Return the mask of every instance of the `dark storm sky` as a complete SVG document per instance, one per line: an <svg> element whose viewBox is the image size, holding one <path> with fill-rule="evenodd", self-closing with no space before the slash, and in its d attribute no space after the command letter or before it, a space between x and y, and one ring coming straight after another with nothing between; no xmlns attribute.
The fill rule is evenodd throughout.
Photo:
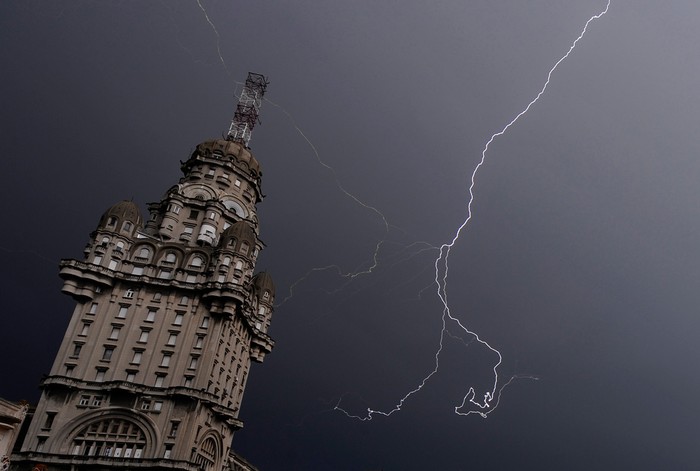
<svg viewBox="0 0 700 471"><path fill-rule="evenodd" d="M295 287L295 296L277 308L271 330L277 346L265 363L254 367L241 411L247 427L234 440L234 448L264 470L483 470L698 469L697 439L700 433L698 357L700 181L699 6L691 1L613 0L608 15L593 23L573 54L556 70L547 93L507 134L495 141L477 178L473 220L452 253L448 290L453 314L504 354L501 376L532 375L540 379L516 381L504 391L500 407L486 419L452 413L469 386L488 387L493 355L477 344L447 339L439 373L396 414L361 423L332 410L338 399L352 413L391 408L431 370L440 331L440 304L430 285L435 252L405 248L418 240L436 246L449 240L465 216L468 178L486 141L527 105L590 17L605 8L604 0L576 1L266 1L200 0L216 29L224 67L217 51L217 36L196 1L15 1L0 2L0 132L3 151L3 203L0 397L37 400L37 381L49 370L74 304L60 293L57 265L61 258L79 257L102 212L117 200L132 198L141 205L158 200L179 177L179 164L199 141L219 136L228 126L235 103L235 81L243 81L249 70L266 74L271 80L266 104L250 145L263 166L265 201L259 205L262 238L268 246L257 268L272 272L282 300L294 282L313 268L336 264L346 271L367 269L376 243L386 237L378 269L349 283L330 272L316 272ZM343 194L296 128L296 123L349 192L383 213L393 228L386 236L381 219Z"/></svg>

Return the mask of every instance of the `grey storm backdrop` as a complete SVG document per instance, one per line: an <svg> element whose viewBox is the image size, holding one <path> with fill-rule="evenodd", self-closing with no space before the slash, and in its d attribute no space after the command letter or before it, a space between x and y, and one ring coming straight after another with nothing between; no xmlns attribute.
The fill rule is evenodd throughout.
<svg viewBox="0 0 700 471"><path fill-rule="evenodd" d="M364 415L367 409L390 410L432 370L441 330L441 305L432 282L436 246L449 241L466 214L469 177L489 136L499 131L537 95L554 63L565 53L590 17L605 9L605 0L570 1L269 1L257 0L99 1L18 0L0 2L0 123L2 170L0 397L37 401L41 376L49 371L74 305L61 293L57 266L60 258L78 258L101 214L116 201L133 198L141 207L158 200L179 177L179 165L202 140L218 137L229 127L240 85L249 70L267 75L271 84L250 146L262 165L265 200L259 205L262 240L268 245L257 267L273 273L279 302L270 331L278 343L263 365L254 365L241 409L246 428L236 435L233 448L263 470L480 470L699 469L700 379L698 372L700 317L700 93L700 5L693 1L612 0L608 14L593 23L570 57L555 70L548 90L521 120L493 143L475 184L474 216L452 252L447 290L453 315L503 353L500 376L527 375L505 388L499 407L485 419L453 413L470 385L488 388L495 355L449 323L438 373L394 415L359 422L333 409L339 402L350 414ZM317 267L337 266L344 272L368 270L378 241L385 240L374 272L349 280ZM382 213L391 226L387 234L380 216L343 193L338 185Z"/></svg>

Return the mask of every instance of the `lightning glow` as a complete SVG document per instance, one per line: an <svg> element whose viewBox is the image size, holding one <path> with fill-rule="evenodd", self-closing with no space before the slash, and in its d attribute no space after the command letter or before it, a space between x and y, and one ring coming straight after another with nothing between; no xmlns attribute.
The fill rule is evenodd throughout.
<svg viewBox="0 0 700 471"><path fill-rule="evenodd" d="M471 174L466 218L457 229L450 242L442 244L434 264L434 287L443 307L441 319L442 327L439 339L439 344L434 356L434 367L420 383L401 398L392 409L384 411L368 408L365 415L352 414L341 407L342 397L334 408L349 417L363 421L371 420L375 415L388 416L400 410L405 402L413 395L420 391L432 376L438 372L440 355L443 349L445 335L454 336L447 329L447 320L453 321L466 334L491 351L497 358L492 369L493 373L493 381L491 389L485 392L479 398L474 387L469 388L462 401L454 410L457 415L479 414L483 419L497 408L503 389L518 378L539 379L533 376L513 375L499 388L499 376L498 369L502 363L503 358L500 352L477 334L468 328L456 317L451 312L448 301L447 288L449 268L448 261L451 249L455 246L461 234L472 218L472 207L477 173L485 163L488 150L495 139L505 134L520 118L526 114L545 92L556 69L569 56L586 33L590 23L600 18L608 12L611 0L607 0L605 8L600 12L587 20L580 34L573 42L568 50L550 69L545 82L537 94L520 113L519 113L498 132L494 133L486 143L481 153L481 158Z"/></svg>

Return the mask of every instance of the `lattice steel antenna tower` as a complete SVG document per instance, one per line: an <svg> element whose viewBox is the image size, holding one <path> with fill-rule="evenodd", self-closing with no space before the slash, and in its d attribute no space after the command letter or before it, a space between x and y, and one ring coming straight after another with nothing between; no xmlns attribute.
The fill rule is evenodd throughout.
<svg viewBox="0 0 700 471"><path fill-rule="evenodd" d="M258 120L259 111L264 94L269 83L263 75L255 73L249 72L242 92L227 136L227 140L242 143L247 147L250 140L252 131Z"/></svg>

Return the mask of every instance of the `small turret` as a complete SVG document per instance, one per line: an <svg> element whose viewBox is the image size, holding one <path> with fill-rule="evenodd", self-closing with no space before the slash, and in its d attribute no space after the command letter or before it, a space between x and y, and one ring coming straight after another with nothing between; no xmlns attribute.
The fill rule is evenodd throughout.
<svg viewBox="0 0 700 471"><path fill-rule="evenodd" d="M142 226L142 218L138 206L132 201L124 200L110 207L102 216L98 225L98 229L102 229L115 232L122 232L129 235L133 234L134 230Z"/></svg>

